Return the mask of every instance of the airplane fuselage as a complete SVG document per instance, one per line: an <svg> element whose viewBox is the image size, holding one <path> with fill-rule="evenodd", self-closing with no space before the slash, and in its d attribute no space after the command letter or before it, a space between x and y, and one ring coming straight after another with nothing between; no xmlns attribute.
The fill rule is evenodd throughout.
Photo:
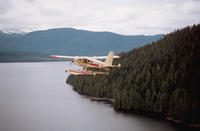
<svg viewBox="0 0 200 131"><path fill-rule="evenodd" d="M110 68L109 67L99 62L98 63L87 59L72 59L72 62L77 65L80 66L87 68L97 68L102 69L102 68L106 69Z"/></svg>

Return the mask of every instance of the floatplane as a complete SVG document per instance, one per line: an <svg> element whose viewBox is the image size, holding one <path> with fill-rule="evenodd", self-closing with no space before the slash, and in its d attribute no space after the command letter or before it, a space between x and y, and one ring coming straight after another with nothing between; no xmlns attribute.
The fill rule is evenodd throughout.
<svg viewBox="0 0 200 131"><path fill-rule="evenodd" d="M83 67L83 69L81 70L74 70L68 69L65 71L73 75L97 75L108 74L108 71L112 68L121 67L121 64L116 65L112 65L114 57L115 58L120 58L120 56L114 56L114 52L110 51L108 55L109 56L90 56L92 57L86 56L67 56L55 55L51 55L52 58L58 58L71 59L72 62L77 65ZM105 58L105 61L101 61L104 60ZM103 72L102 70L103 68ZM95 70L96 69L98 70Z"/></svg>

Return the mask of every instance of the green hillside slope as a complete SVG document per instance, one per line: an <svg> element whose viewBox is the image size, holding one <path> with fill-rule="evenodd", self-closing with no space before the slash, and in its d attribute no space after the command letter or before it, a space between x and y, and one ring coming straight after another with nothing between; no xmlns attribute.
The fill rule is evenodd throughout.
<svg viewBox="0 0 200 131"><path fill-rule="evenodd" d="M122 67L119 69L113 69L108 76L106 75L102 76L69 76L67 82L71 84L76 91L91 96L112 98L115 100L114 104L114 108L117 109L132 111L138 111L161 112L170 119L177 120L190 124L191 123L200 123L200 47L200 25L194 25L194 26L181 29L167 35L162 39L156 42L128 52L119 54L122 58L119 60L115 60L115 63L121 63Z"/></svg>

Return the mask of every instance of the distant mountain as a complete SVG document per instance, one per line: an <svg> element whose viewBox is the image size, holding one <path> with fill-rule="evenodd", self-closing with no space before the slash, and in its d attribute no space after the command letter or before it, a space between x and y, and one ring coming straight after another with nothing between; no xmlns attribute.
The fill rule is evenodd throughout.
<svg viewBox="0 0 200 131"><path fill-rule="evenodd" d="M11 51L37 52L49 54L73 55L107 55L108 51L112 50L116 53L127 51L133 48L136 48L152 42L162 38L164 35L159 35L147 36L143 35L129 36L121 35L109 32L94 32L90 31L78 30L70 28L60 28L56 29L50 29L48 30L31 32L26 34L6 34L0 31L0 51L7 51L8 54Z"/></svg>

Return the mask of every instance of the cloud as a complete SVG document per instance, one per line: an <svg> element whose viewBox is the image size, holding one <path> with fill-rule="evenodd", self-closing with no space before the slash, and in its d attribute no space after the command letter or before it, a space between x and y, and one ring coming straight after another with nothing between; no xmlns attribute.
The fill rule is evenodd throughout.
<svg viewBox="0 0 200 131"><path fill-rule="evenodd" d="M140 1L132 0L88 0L32 0L0 0L0 30L7 31L23 31L42 30L52 28L69 27L97 31L110 31L122 34L148 34L167 33L174 30L185 26L199 23L200 17L200 2L197 0L168 0L164 1L154 0L142 0Z"/></svg>
<svg viewBox="0 0 200 131"><path fill-rule="evenodd" d="M26 0L29 2L35 2L35 0Z"/></svg>
<svg viewBox="0 0 200 131"><path fill-rule="evenodd" d="M11 0L1 0L0 5L0 14L6 13L7 11L13 7L11 2L9 1Z"/></svg>

